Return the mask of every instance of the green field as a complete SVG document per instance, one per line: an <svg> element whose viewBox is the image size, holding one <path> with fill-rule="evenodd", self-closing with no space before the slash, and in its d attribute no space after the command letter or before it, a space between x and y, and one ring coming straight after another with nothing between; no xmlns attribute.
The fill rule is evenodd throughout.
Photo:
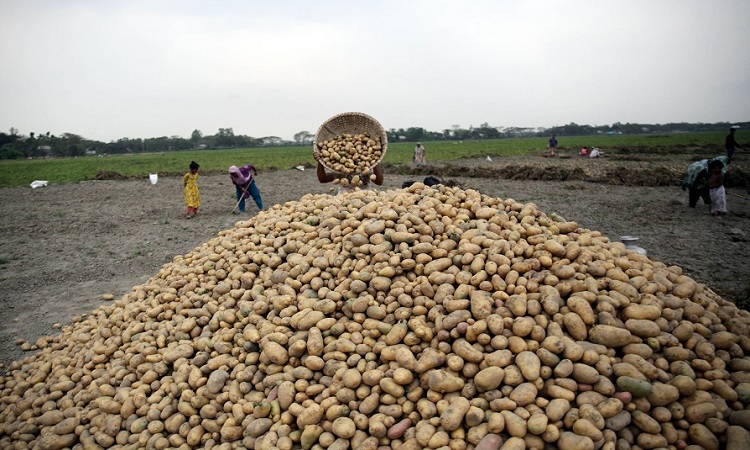
<svg viewBox="0 0 750 450"><path fill-rule="evenodd" d="M185 173L190 162L194 160L200 164L202 173L223 173L232 165L243 165L251 162L261 170L286 169L305 164L310 165L314 163L311 146L182 151L164 153L116 155L102 157L92 156L73 158L0 161L0 188L27 185L36 180L45 180L51 183L59 183L94 180L99 172L113 172L128 177L147 177L150 172L168 175ZM666 146L685 146L714 147L720 151L724 140L724 133L686 133L673 134L558 137L560 149L577 149L583 146L596 146L605 149L621 147L645 147L655 149ZM448 141L425 142L428 161L441 161L489 155L494 156L535 154L545 150L547 142L546 138L520 138L458 142ZM415 143L389 143L384 163L410 163ZM738 135L740 142L744 142Z"/></svg>

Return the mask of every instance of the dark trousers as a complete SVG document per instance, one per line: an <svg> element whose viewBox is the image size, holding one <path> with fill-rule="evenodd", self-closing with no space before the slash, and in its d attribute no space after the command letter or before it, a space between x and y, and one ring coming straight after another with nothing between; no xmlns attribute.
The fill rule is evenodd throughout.
<svg viewBox="0 0 750 450"><path fill-rule="evenodd" d="M698 201L701 197L705 204L710 204L710 196L709 189L707 183L708 176L705 171L702 171L697 177L689 189L689 206L692 208L696 207Z"/></svg>
<svg viewBox="0 0 750 450"><path fill-rule="evenodd" d="M243 212L245 211L245 200L248 194L252 197L256 204L259 210L263 210L263 204L261 196L259 190L253 180L247 188L247 193L243 196L243 190L240 186L236 186L236 196L239 202L239 210Z"/></svg>

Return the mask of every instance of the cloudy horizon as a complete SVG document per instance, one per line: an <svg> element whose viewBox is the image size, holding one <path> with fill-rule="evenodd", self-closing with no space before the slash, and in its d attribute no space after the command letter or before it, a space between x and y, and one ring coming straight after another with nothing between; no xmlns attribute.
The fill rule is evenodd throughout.
<svg viewBox="0 0 750 450"><path fill-rule="evenodd" d="M0 75L0 132L14 128L21 133L72 133L100 141L177 135L188 139L194 129L213 135L220 128L233 128L235 133L256 137L273 136L289 139L300 130L314 133L327 118L344 111L360 111L374 116L386 129L416 127L438 132L453 126L550 127L571 123L601 125L614 123L743 122L750 120L750 60L741 53L750 40L750 2L739 0L708 2L698 0L634 1L623 2L587 0L557 1L386 1L362 3L340 1L267 3L230 0L221 2L191 1L0 0L0 56L5 63Z"/></svg>

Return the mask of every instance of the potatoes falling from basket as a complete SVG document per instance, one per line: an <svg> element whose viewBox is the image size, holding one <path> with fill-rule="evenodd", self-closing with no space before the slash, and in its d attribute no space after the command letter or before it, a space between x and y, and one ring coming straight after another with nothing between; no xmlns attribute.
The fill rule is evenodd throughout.
<svg viewBox="0 0 750 450"><path fill-rule="evenodd" d="M324 165L339 173L346 174L360 174L365 173L374 167L378 163L383 152L379 137L373 139L368 133L354 135L350 134L346 134L318 143L322 157Z"/></svg>
<svg viewBox="0 0 750 450"><path fill-rule="evenodd" d="M387 149L387 136L382 126L372 117L362 113L342 113L329 119L320 126L316 135L313 145L314 151L320 152L320 162L328 170L342 175L340 183L356 186L363 184L366 180L371 178L371 170L382 161Z"/></svg>

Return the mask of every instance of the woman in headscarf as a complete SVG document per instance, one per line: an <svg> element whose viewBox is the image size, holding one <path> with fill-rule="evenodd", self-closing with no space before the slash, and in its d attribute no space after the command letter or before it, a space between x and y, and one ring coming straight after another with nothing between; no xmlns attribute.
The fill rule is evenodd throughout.
<svg viewBox="0 0 750 450"><path fill-rule="evenodd" d="M722 173L726 174L730 160L725 156L719 156L712 159L705 159L694 162L688 166L682 185L682 190L688 190L689 194L689 206L694 209L699 198L702 198L705 204L711 204L710 193L708 180L710 175L709 168L709 164L713 161L719 161L722 165Z"/></svg>
<svg viewBox="0 0 750 450"><path fill-rule="evenodd" d="M259 210L263 210L263 202L258 188L253 177L259 173L256 168L250 163L240 168L234 165L229 168L230 177L236 189L236 197L238 200L239 212L245 212L245 199L249 197L253 198Z"/></svg>

